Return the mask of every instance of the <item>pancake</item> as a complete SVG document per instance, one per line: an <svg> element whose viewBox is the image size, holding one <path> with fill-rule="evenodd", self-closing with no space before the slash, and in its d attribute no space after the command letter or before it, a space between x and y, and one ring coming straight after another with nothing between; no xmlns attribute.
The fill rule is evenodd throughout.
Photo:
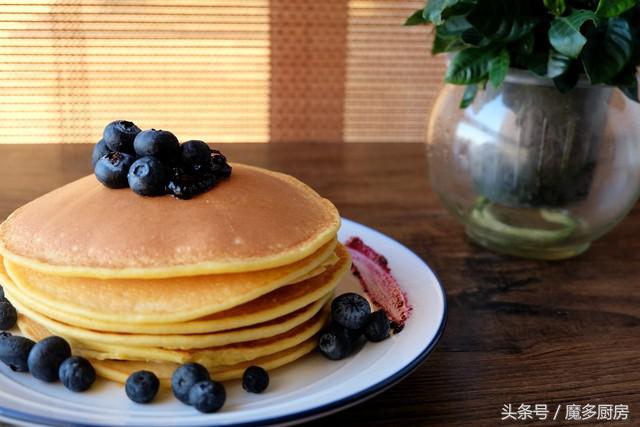
<svg viewBox="0 0 640 427"><path fill-rule="evenodd" d="M75 354L85 357L101 360L125 360L182 363L197 362L210 367L231 365L269 355L295 346L312 337L323 327L326 322L330 311L327 297L320 302L321 311L304 323L284 333L269 338L217 347L213 347L201 349L175 350L153 347L143 347L128 345L116 345L86 341L69 340ZM37 319L21 313L18 322L18 327L24 335L37 341L54 334L53 332L41 323Z"/></svg>
<svg viewBox="0 0 640 427"><path fill-rule="evenodd" d="M219 332L200 334L170 334L162 335L140 334L125 334L102 332L80 328L53 320L33 310L22 302L9 288L8 297L18 312L36 321L52 333L79 344L86 342L94 342L111 345L143 347L157 347L169 349L199 349L257 340L285 333L301 325L311 322L318 321L320 306L316 303L267 322L242 328Z"/></svg>
<svg viewBox="0 0 640 427"><path fill-rule="evenodd" d="M240 164L234 164L231 178L221 182L211 190L188 200L180 200L171 196L142 197L127 189L113 190L102 186L93 174L54 190L16 210L0 226L0 254L13 263L51 275L102 278L163 278L257 271L289 265L311 255L334 238L341 222L336 207L303 183L290 176Z"/></svg>
<svg viewBox="0 0 640 427"><path fill-rule="evenodd" d="M314 337L296 346L267 356L250 361L231 366L221 367L207 367L213 379L217 381L226 381L241 378L246 368L253 365L259 366L266 370L271 371L290 363L313 351L317 345ZM90 359L98 375L106 379L125 384L127 378L134 372L141 370L147 370L155 373L163 387L170 387L172 374L179 365L174 363L109 360L102 360Z"/></svg>
<svg viewBox="0 0 640 427"><path fill-rule="evenodd" d="M154 334L188 334L214 332L231 329L235 329L271 320L304 307L310 304L333 291L337 285L342 275L349 267L349 263L334 257L341 262L324 266L323 277L314 276L310 279L288 286L282 287L257 299L231 309L191 321L169 324L140 324L124 322L106 322L65 311L48 303L33 299L23 292L12 283L8 277L2 275L2 264L0 261L0 283L5 282L9 291L15 294L22 303L37 312L54 320L87 329L110 332Z"/></svg>
<svg viewBox="0 0 640 427"><path fill-rule="evenodd" d="M311 271L291 281L290 284L296 284L321 274L329 267L337 263L340 259L336 253L334 252L330 257L325 260L322 264Z"/></svg>
<svg viewBox="0 0 640 427"><path fill-rule="evenodd" d="M238 306L287 285L297 277L318 267L334 252L335 241L330 241L313 255L292 265L264 271L248 273L238 273L165 279L117 279L109 280L55 276L19 266L5 259L4 264L10 278L24 295L62 313L70 313L106 322L117 322L124 318L130 324L152 323L169 324L197 319ZM340 259L341 272L349 259L348 250L339 245L335 250Z"/></svg>

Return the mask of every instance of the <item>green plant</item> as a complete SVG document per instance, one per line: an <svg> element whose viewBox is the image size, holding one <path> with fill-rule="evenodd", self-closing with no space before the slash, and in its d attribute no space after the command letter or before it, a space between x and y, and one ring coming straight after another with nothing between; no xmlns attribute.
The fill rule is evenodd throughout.
<svg viewBox="0 0 640 427"><path fill-rule="evenodd" d="M558 90L565 93L577 85L581 75L585 75L590 83L617 86L628 97L638 102L637 67L640 63L640 0L427 0L424 8L417 11L407 19L405 25L433 24L436 28L431 53L455 52L450 61L445 77L445 82L467 86L460 105L462 109L471 104L479 88L485 88L487 83L497 87L504 81L509 68L525 69L545 78L552 79Z"/></svg>

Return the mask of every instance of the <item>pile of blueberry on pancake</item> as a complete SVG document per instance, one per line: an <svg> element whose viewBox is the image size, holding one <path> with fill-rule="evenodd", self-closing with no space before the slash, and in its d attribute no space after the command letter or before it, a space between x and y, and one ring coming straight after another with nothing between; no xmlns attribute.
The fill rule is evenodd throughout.
<svg viewBox="0 0 640 427"><path fill-rule="evenodd" d="M105 127L102 138L94 147L92 161L97 179L107 187L116 189L129 187L136 193L146 196L156 196L169 193L179 198L187 199L210 189L220 180L229 177L232 170L223 154L216 150L212 150L204 141L192 140L180 144L175 135L168 131L152 129L143 131L132 122L121 120L110 123Z"/></svg>

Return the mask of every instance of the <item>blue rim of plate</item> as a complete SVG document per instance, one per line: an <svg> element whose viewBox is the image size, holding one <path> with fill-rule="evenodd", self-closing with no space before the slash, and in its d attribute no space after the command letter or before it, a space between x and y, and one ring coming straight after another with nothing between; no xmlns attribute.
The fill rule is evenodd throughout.
<svg viewBox="0 0 640 427"><path fill-rule="evenodd" d="M409 252L423 263L435 278L443 299L443 314L437 331L433 338L421 352L409 363L392 375L381 381L347 397L309 409L277 417L261 420L232 424L235 427L260 427L295 422L295 424L315 419L323 415L328 415L357 404L375 396L396 384L409 375L423 363L434 350L444 332L448 316L447 294L439 279L425 261L404 245L396 240L372 228L355 221L347 220L367 229L372 232L381 235ZM49 426L80 427L104 427L104 424L87 424L71 423L53 418L49 418L18 411L0 406L0 415L19 421L42 424ZM130 427L146 427L148 426L131 424Z"/></svg>

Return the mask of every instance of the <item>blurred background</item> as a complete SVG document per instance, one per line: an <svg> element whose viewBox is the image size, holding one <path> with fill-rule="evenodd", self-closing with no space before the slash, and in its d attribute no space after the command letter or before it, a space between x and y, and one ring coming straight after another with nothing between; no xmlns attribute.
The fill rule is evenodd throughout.
<svg viewBox="0 0 640 427"><path fill-rule="evenodd" d="M20 1L0 1L0 143L96 143L105 124L116 119L132 120L141 127L171 129L181 140L203 139L209 142L424 142L428 112L442 82L444 59L430 57L430 27L403 27L406 17L423 5L423 1L305 0L58 0Z"/></svg>

